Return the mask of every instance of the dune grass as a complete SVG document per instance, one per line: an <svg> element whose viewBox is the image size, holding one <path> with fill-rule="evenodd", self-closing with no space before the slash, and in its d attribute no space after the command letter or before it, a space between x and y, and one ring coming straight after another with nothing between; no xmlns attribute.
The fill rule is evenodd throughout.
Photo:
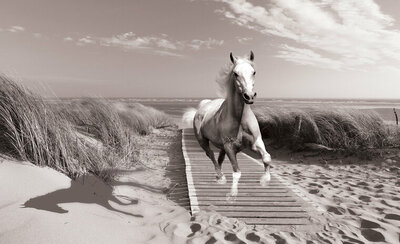
<svg viewBox="0 0 400 244"><path fill-rule="evenodd" d="M89 172L107 179L107 177L104 173L107 168L112 165L102 154L98 149L91 148L76 136L75 129L69 122L59 115L55 113L49 105L45 103L43 99L31 93L13 81L1 75L0 80L1 87L0 90L0 130L3 152L16 158L29 161L40 166L48 166L53 168L74 178Z"/></svg>
<svg viewBox="0 0 400 244"><path fill-rule="evenodd" d="M137 159L134 142L139 136L138 132L145 134L150 132L152 127L162 127L171 124L167 116L157 110L140 105L132 105L137 109L123 110L119 109L110 102L103 99L82 99L73 102L47 101L27 90L11 79L0 75L0 145L1 153L23 160L29 161L40 166L49 166L73 178L89 173L96 175L106 181L111 180L115 175L116 168L132 166ZM131 121L135 116L139 119Z"/></svg>
<svg viewBox="0 0 400 244"><path fill-rule="evenodd" d="M132 140L133 134L131 130L124 125L116 109L109 103L106 100L98 98L85 98L70 103L54 104L54 109L59 115L67 120L81 133L89 136L98 140L102 143L102 146L124 158L128 158L132 157L134 148Z"/></svg>
<svg viewBox="0 0 400 244"><path fill-rule="evenodd" d="M145 106L139 103L132 103L128 104L116 103L115 105L117 108L118 113L121 119L126 126L131 129L142 135L150 134L152 128L160 128L167 127L173 125L173 123L168 115L156 109L151 107Z"/></svg>
<svg viewBox="0 0 400 244"><path fill-rule="evenodd" d="M395 146L393 136L393 132L388 131L386 126L381 118L377 113L370 111L364 111L352 109L336 108L289 109L285 108L270 108L266 107L262 108L253 108L262 132L264 138L272 138L275 142L287 145L293 149L301 148L305 143L313 143L323 145L327 147L349 151L353 151L371 148L378 148Z"/></svg>

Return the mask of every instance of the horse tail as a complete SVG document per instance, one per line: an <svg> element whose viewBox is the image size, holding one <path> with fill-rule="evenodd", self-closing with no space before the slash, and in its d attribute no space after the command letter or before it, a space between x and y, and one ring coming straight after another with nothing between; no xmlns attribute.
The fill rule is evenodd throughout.
<svg viewBox="0 0 400 244"><path fill-rule="evenodd" d="M193 123L194 117L197 111L197 109L193 108L188 108L183 115L182 120L184 126L187 127L192 127L193 125Z"/></svg>
<svg viewBox="0 0 400 244"><path fill-rule="evenodd" d="M185 110L185 112L182 117L182 121L184 126L187 127L191 127L193 126L193 122L195 115L196 114L198 109L193 108L189 108ZM205 100L200 101L198 108L200 108L212 100L207 99L203 99Z"/></svg>
<svg viewBox="0 0 400 244"><path fill-rule="evenodd" d="M209 99L205 99L201 101L200 102L198 108L199 106L199 108L203 106L212 100Z"/></svg>

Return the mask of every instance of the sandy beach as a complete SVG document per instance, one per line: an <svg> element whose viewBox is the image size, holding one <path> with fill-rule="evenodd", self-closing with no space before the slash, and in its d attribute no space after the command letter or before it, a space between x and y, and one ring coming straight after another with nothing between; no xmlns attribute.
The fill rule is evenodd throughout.
<svg viewBox="0 0 400 244"><path fill-rule="evenodd" d="M384 156L391 159L389 163L379 160L364 162L354 158L333 159L328 155L311 156L306 153L293 153L280 149L270 151L274 159L272 171L297 190L314 205L320 227L305 231L270 231L267 226L262 229L249 226L238 220L224 217L214 211L204 211L192 217L184 203L178 202L177 198L171 197L179 184L182 170L172 170L167 165L172 164L183 166L179 130L172 128L156 130L141 139L142 145L153 145L140 153L140 157L147 159L146 164L121 172L121 176L109 185L91 176L82 177L74 181L64 175L46 167L38 167L26 162L18 162L4 158L0 164L0 243L156 243L353 243L398 243L400 236L399 179L399 169L400 155L394 151Z"/></svg>

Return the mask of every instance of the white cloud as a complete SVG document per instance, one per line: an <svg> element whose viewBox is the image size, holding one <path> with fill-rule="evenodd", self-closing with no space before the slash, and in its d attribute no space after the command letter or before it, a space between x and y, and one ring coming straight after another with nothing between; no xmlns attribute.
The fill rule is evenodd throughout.
<svg viewBox="0 0 400 244"><path fill-rule="evenodd" d="M12 27L8 28L8 31L11 32L15 33L20 32L21 32L25 31L25 28L21 26L10 26Z"/></svg>
<svg viewBox="0 0 400 244"><path fill-rule="evenodd" d="M195 50L206 49L210 49L216 46L220 46L223 45L224 41L222 40L218 40L211 38L206 39L208 40L202 40L196 39L186 43L187 47L188 46Z"/></svg>
<svg viewBox="0 0 400 244"><path fill-rule="evenodd" d="M63 39L63 40L67 42L75 40L71 37L69 36L68 36Z"/></svg>
<svg viewBox="0 0 400 244"><path fill-rule="evenodd" d="M78 40L76 43L77 45L82 46L86 45L95 44L95 39L94 41L92 37L88 35L88 36L83 37L79 39Z"/></svg>
<svg viewBox="0 0 400 244"><path fill-rule="evenodd" d="M257 6L245 0L215 0L224 3L230 8L217 11L233 23L259 32L266 35L280 36L284 40L289 40L307 48L296 48L285 45L281 46L277 56L293 62L300 63L300 58L304 57L303 64L311 65L326 64L327 60L336 60L340 65L331 65L335 69L346 69L363 68L373 65L387 65L400 64L400 30L393 28L394 18L381 12L379 5L372 0L314 0L272 0L264 6ZM314 61L310 63L310 57L314 57Z"/></svg>
<svg viewBox="0 0 400 244"><path fill-rule="evenodd" d="M321 55L309 49L297 48L284 44L281 45L281 49L276 56L277 57L299 64L304 65L310 65L323 68L339 70L342 65L339 61L321 56Z"/></svg>
<svg viewBox="0 0 400 244"><path fill-rule="evenodd" d="M88 36L78 39L77 44L79 45L96 44L102 46L121 48L126 51L141 50L148 50L160 55L177 56L182 56L181 52L184 50L190 50L211 49L217 46L221 46L223 44L223 40L218 40L211 38L204 40L197 39L191 40L174 40L165 34L146 36L139 36L132 32L128 32L110 37L96 37ZM74 39L68 37L63 39L67 41L71 41Z"/></svg>
<svg viewBox="0 0 400 244"><path fill-rule="evenodd" d="M237 41L242 44L248 43L250 41L254 39L251 37L236 37Z"/></svg>

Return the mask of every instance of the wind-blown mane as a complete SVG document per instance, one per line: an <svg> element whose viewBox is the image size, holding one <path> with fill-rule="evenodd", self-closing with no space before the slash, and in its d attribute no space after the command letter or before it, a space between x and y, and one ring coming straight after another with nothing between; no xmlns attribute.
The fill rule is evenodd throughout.
<svg viewBox="0 0 400 244"><path fill-rule="evenodd" d="M226 98L228 94L228 90L231 84L230 83L231 73L234 65L230 62L230 63L225 64L221 69L216 79L216 82L218 86L217 89L217 96L222 98ZM246 58L238 58L239 62L247 62L251 64L254 68L254 63L250 61Z"/></svg>
<svg viewBox="0 0 400 244"><path fill-rule="evenodd" d="M226 98L226 97L228 93L230 77L231 71L232 73L233 64L231 63L227 63L226 65L222 67L216 79L216 82L218 86L217 89L217 95L222 98Z"/></svg>

